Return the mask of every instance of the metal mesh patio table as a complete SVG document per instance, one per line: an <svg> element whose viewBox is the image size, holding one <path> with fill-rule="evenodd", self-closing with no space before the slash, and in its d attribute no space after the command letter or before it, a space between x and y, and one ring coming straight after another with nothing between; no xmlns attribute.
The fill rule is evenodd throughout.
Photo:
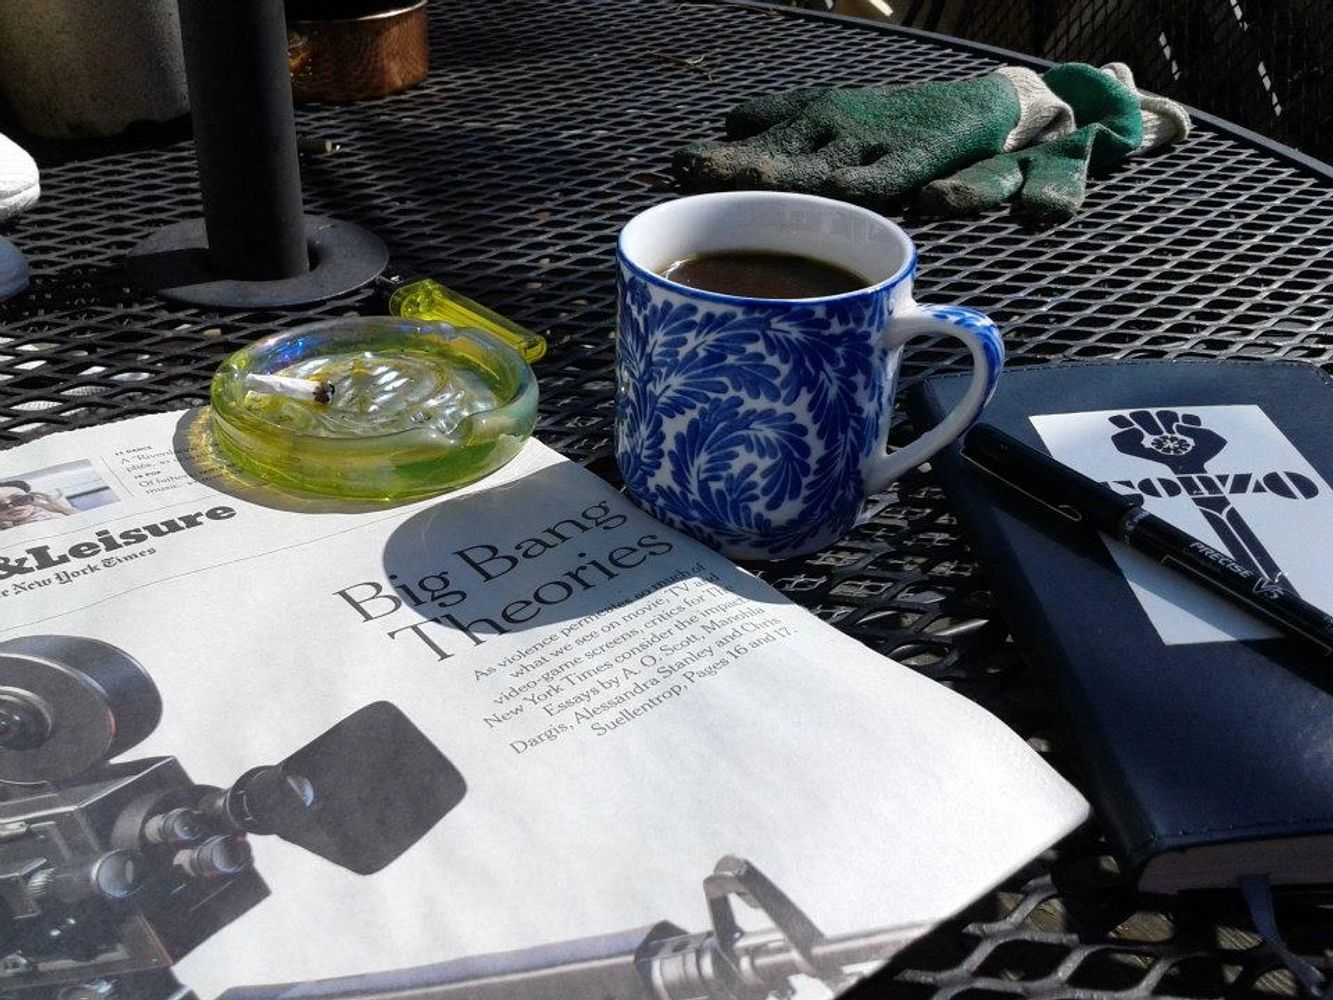
<svg viewBox="0 0 1333 1000"><path fill-rule="evenodd" d="M674 195L666 165L673 148L718 134L724 110L747 96L814 82L851 85L967 76L1014 56L925 34L747 3L658 0L450 0L432 5L432 73L425 84L405 94L353 106L298 109L300 136L333 141L336 151L302 157L306 211L348 219L382 236L398 273L433 276L548 336L551 352L540 364L542 440L615 481L611 447L614 234L636 211ZM904 220L921 250L920 298L980 307L1001 323L1015 367L1093 358L1280 358L1333 367L1333 177L1328 167L1206 118L1186 142L1093 181L1087 206L1075 220L1047 231L1028 228L1005 212L959 221ZM7 230L33 265L31 291L0 307L0 448L58 430L204 403L212 370L227 353L265 333L322 318L384 311L380 292L371 287L316 306L274 311L217 312L169 303L131 287L121 266L127 251L156 227L200 214L192 145L180 125L140 130L118 140L35 147L43 167L43 200ZM1093 825L898 957L857 995L986 998L1295 995L1295 982L1277 966L1233 900L1168 903L1136 896ZM854 637L983 703L1069 774L1077 773L1053 694L1016 654L995 614L986 567L977 565L928 469L876 498L874 516L841 543L811 558L757 568L778 589ZM1324 968L1333 945L1333 912L1296 900L1280 911L1294 947ZM961 349L931 343L909 355L904 378L965 364Z"/></svg>

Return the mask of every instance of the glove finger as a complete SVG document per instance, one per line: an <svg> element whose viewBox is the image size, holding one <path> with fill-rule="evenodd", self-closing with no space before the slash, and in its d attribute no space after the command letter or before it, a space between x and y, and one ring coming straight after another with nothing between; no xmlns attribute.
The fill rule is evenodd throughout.
<svg viewBox="0 0 1333 1000"><path fill-rule="evenodd" d="M725 123L726 133L731 139L742 139L756 135L780 123L794 118L814 100L828 92L830 88L810 87L796 89L779 94L762 96L742 102L728 112Z"/></svg>
<svg viewBox="0 0 1333 1000"><path fill-rule="evenodd" d="M1002 154L969 166L948 177L933 181L922 190L919 200L922 211L930 215L945 216L959 216L976 214L997 206L1018 192L1024 183L1024 174L1018 157L1010 154Z"/></svg>
<svg viewBox="0 0 1333 1000"><path fill-rule="evenodd" d="M862 137L843 135L835 138L813 151L809 156L822 160L827 166L831 177L845 170L857 168L866 161L866 144Z"/></svg>
<svg viewBox="0 0 1333 1000"><path fill-rule="evenodd" d="M830 179L838 169L861 162L864 143L853 137L840 137L815 150L794 155L779 154L767 155L755 155L753 150L748 151L743 163L731 165L736 168L732 178L738 187L758 189L821 193L828 189Z"/></svg>
<svg viewBox="0 0 1333 1000"><path fill-rule="evenodd" d="M809 120L798 119L783 123L749 139L730 142L696 144L678 151L673 157L673 171L684 186L695 188L733 188L737 187L776 188L791 182L793 190L810 190L805 179L817 176L822 179L830 170L816 154L829 140L827 132Z"/></svg>
<svg viewBox="0 0 1333 1000"><path fill-rule="evenodd" d="M691 182L698 181L716 188L731 189L779 190L813 193L823 190L833 169L821 155L788 156L772 154L760 149L725 147L715 151L703 164L704 175L691 178Z"/></svg>
<svg viewBox="0 0 1333 1000"><path fill-rule="evenodd" d="M819 193L827 189L830 179L838 170L862 162L864 154L864 142L856 136L840 136L809 152L789 157L774 157L753 179L757 185L776 189Z"/></svg>
<svg viewBox="0 0 1333 1000"><path fill-rule="evenodd" d="M758 189L784 189L813 192L824 184L832 168L818 155L792 156L773 152L765 148L747 143L719 143L703 147L692 147L679 151L673 159L673 172L684 187L697 190Z"/></svg>
<svg viewBox="0 0 1333 1000"><path fill-rule="evenodd" d="M924 131L913 132L901 128L901 121L892 129L882 129L874 145L863 150L870 155L859 165L837 170L831 179L829 193L875 207L898 198L937 178L949 175L985 157L995 156L1003 147L1003 134L987 129L979 119L970 123L961 115L952 119L958 129L958 135L952 141L939 141L942 136Z"/></svg>
<svg viewBox="0 0 1333 1000"><path fill-rule="evenodd" d="M825 191L832 196L867 205L880 205L896 199L919 185L924 178L921 168L912 162L913 157L892 153L867 164L846 166L835 170L830 177Z"/></svg>
<svg viewBox="0 0 1333 1000"><path fill-rule="evenodd" d="M1029 164L1026 180L1019 195L1017 207L1019 213L1036 221L1049 223L1067 221L1077 213L1085 199L1087 162L1038 157Z"/></svg>
<svg viewBox="0 0 1333 1000"><path fill-rule="evenodd" d="M1122 83L1113 76L1086 64L1066 63L1054 67L1043 75L1043 81L1074 110L1076 123L1080 128L1095 124L1101 127L1089 149L1095 165L1100 168L1116 164L1138 149L1143 133L1143 119L1137 90Z"/></svg>
<svg viewBox="0 0 1333 1000"><path fill-rule="evenodd" d="M1025 180L1016 205L1019 213L1038 222L1049 223L1066 221L1075 215L1084 201L1089 160L1095 135L1100 126L1090 126L1034 149L1026 161Z"/></svg>

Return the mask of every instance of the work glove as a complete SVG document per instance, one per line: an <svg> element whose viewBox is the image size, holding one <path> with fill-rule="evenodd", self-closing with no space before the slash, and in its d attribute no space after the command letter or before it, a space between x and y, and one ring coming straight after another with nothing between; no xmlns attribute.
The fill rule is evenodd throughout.
<svg viewBox="0 0 1333 1000"><path fill-rule="evenodd" d="M1100 70L1084 64L1071 63L1054 67L1043 76L1043 83L1072 110L1076 128L1063 134L1046 134L1043 141L975 163L948 177L932 181L921 191L920 206L926 214L951 216L975 214L1014 198L1018 212L1039 224L1069 220L1083 205L1088 169L1106 169L1139 152L1188 135L1190 124L1186 111L1172 101L1138 93L1128 66L1114 63Z"/></svg>
<svg viewBox="0 0 1333 1000"><path fill-rule="evenodd" d="M735 108L726 119L729 142L695 144L676 153L672 165L681 184L692 189L767 189L816 193L879 206L970 164L1019 146L1052 126L1073 127L1069 110L1053 97L1033 71L1015 67L969 80L850 90L808 88L748 101Z"/></svg>
<svg viewBox="0 0 1333 1000"><path fill-rule="evenodd" d="M1030 162L1001 160L985 176L952 176L965 167L1022 149L1038 139L1057 140L1076 132L1076 110L1050 82L1074 95L1085 118L1078 127L1109 119L1114 142L1097 130L1046 150L1048 156L1036 162L1030 199L1020 199L1019 208L1045 220L1064 218L1080 200L1088 161L1114 163L1123 146L1137 148L1145 129L1133 125L1144 104L1128 77L1128 84L1111 72L1069 63L1040 77L1024 67L1005 67L980 78L895 87L842 90L808 88L749 101L735 108L727 117L728 142L695 144L676 153L672 166L684 187L695 189L760 188L818 193L880 208L940 177L959 182L932 192L925 205L937 213L956 214L984 209L1021 191ZM1188 120L1176 105L1152 98L1178 111L1188 130ZM1162 130L1161 136L1183 134L1182 129Z"/></svg>

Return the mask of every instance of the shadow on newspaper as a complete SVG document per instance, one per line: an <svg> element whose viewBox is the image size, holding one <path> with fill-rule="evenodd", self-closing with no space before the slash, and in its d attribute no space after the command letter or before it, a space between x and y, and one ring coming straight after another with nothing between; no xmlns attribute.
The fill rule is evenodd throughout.
<svg viewBox="0 0 1333 1000"><path fill-rule="evenodd" d="M756 607L783 601L771 588L647 515L610 487L574 464L560 463L478 493L448 499L409 516L391 535L384 548L383 569L392 591L379 586L341 595L367 616L412 609L420 620L416 638L440 643L436 653L465 653L496 636L547 629L598 615L597 630L604 635L630 631L652 640L653 618L639 602L651 597L662 611L659 642L668 635L667 611L677 620L692 608L709 615L754 614ZM635 603L637 617L616 616L613 609Z"/></svg>
<svg viewBox="0 0 1333 1000"><path fill-rule="evenodd" d="M222 456L215 443L210 426L210 409L203 407L183 413L173 435L173 449L185 473L201 484L237 499L272 509L309 514L343 514L389 510L415 501L397 503L351 500L300 493L283 489L235 467Z"/></svg>

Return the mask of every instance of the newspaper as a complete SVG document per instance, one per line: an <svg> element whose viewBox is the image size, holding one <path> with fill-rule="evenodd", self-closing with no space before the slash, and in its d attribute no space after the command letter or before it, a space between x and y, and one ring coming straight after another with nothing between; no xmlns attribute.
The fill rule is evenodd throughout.
<svg viewBox="0 0 1333 1000"><path fill-rule="evenodd" d="M45 692L48 740L0 748L0 986L0 994L55 997L63 984L111 983L118 998L171 996L177 984L201 997L382 996L547 998L831 996L1020 867L1085 819L1087 803L1009 730L974 704L847 638L721 557L650 518L599 479L534 440L502 471L445 497L388 508L282 495L228 470L211 451L205 410L55 435L0 454L0 655L0 696L53 682L49 660L85 656L78 695L111 705L79 730L63 689ZM143 670L95 665L115 650L41 635L94 638L130 654ZM109 712L120 728L90 751Z"/></svg>

